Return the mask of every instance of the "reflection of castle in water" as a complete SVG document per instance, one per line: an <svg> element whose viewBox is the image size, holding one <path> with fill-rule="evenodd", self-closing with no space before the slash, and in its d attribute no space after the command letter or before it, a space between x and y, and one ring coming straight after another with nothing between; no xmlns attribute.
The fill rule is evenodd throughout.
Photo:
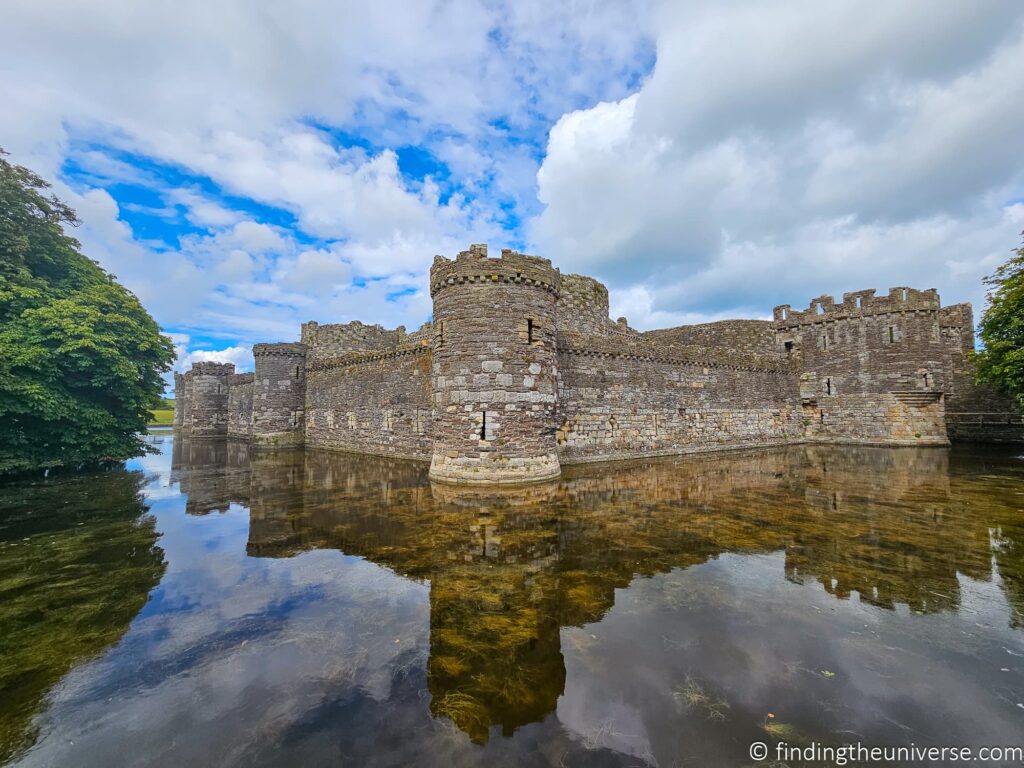
<svg viewBox="0 0 1024 768"><path fill-rule="evenodd" d="M553 711L566 682L559 628L598 621L613 604L615 591L635 578L702 563L721 554L785 551L785 577L796 582L817 582L839 599L857 592L861 600L888 609L901 602L922 613L959 608L959 574L988 581L994 558L1017 625L1024 622L1024 547L1011 523L1017 511L998 501L977 474L951 471L947 451L799 446L774 451L570 469L552 483L491 491L429 484L426 465L374 457L314 452L249 453L245 444L179 440L174 448L174 475L189 498L188 512L201 514L225 509L233 501L250 507L249 555L284 558L308 549L331 548L367 558L404 576L430 581L431 619L429 677L433 714L448 716L478 742L486 740L490 726L500 725L506 734Z"/></svg>

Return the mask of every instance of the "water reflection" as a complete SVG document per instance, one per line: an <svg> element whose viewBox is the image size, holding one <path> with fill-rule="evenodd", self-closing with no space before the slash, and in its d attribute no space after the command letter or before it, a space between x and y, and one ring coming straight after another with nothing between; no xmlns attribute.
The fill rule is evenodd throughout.
<svg viewBox="0 0 1024 768"><path fill-rule="evenodd" d="M165 571L163 552L156 544L155 520L146 514L141 490L144 480L142 473L117 470L0 486L0 718L0 763L31 744L37 735L32 722L48 691L74 666L104 650L122 636Z"/></svg>
<svg viewBox="0 0 1024 768"><path fill-rule="evenodd" d="M192 515L223 511L233 502L249 507L248 555L276 559L315 549L333 549L368 559L403 576L429 582L430 628L427 676L433 716L448 718L478 743L486 743L493 725L505 736L554 712L567 680L560 632L600 621L637 575L648 576L703 563L729 553L783 553L784 578L799 584L817 583L830 595L891 610L900 604L921 615L961 608L961 576L997 584L1007 597L1009 626L1019 627L1024 615L1020 466L1001 454L962 456L952 470L945 450L810 447L624 465L572 468L559 481L497 492L429 484L424 464L314 452L250 453L244 444L181 441L175 446L174 469Z"/></svg>
<svg viewBox="0 0 1024 768"><path fill-rule="evenodd" d="M252 452L242 443L157 439L162 454L133 465L141 470L4 490L0 658L0 718L8 744L35 745L16 759L19 766L338 765L746 765L751 741L893 744L1018 744L1024 716L1024 461L1011 452L809 447L569 469L557 482L495 492L430 485L425 464L316 452Z"/></svg>

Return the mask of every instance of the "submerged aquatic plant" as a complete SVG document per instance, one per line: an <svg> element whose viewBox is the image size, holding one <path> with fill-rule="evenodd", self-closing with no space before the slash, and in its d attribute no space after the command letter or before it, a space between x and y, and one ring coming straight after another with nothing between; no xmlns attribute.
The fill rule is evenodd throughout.
<svg viewBox="0 0 1024 768"><path fill-rule="evenodd" d="M724 721L729 705L725 698L712 696L696 680L688 676L683 684L675 687L673 695L678 704L687 709L695 710L704 714L708 719Z"/></svg>

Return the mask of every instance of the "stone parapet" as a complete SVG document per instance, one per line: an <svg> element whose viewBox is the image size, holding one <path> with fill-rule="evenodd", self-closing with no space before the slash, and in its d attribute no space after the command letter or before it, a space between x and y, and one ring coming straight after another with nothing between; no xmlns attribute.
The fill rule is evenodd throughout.
<svg viewBox="0 0 1024 768"><path fill-rule="evenodd" d="M823 295L811 301L808 309L803 311L793 310L790 305L777 305L773 311L773 319L779 329L806 324L812 324L871 315L940 309L940 297L935 289L918 290L905 287L890 288L887 296L875 296L876 288L844 293L842 302L837 304L831 295Z"/></svg>
<svg viewBox="0 0 1024 768"><path fill-rule="evenodd" d="M560 290L560 274L548 259L522 254L509 249L503 249L500 259L487 258L487 245L471 245L469 250L460 252L454 261L437 255L430 270L430 290L432 298L441 290L450 286L470 284L509 283L542 289L558 295Z"/></svg>

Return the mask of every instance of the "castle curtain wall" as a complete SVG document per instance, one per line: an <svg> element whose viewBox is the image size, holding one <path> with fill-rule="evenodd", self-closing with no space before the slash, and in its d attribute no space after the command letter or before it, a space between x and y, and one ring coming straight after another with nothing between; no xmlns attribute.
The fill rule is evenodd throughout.
<svg viewBox="0 0 1024 768"><path fill-rule="evenodd" d="M338 358L321 359L308 365L306 388L306 445L314 447L417 459L429 459L431 454L431 433L432 411L430 380L432 357L430 348L420 345L388 352L355 353Z"/></svg>
<svg viewBox="0 0 1024 768"><path fill-rule="evenodd" d="M747 368L722 363L645 359L641 356L582 350L560 350L560 427L556 435L560 458L564 463L772 445L799 440L802 434L799 396L794 377L785 369Z"/></svg>

